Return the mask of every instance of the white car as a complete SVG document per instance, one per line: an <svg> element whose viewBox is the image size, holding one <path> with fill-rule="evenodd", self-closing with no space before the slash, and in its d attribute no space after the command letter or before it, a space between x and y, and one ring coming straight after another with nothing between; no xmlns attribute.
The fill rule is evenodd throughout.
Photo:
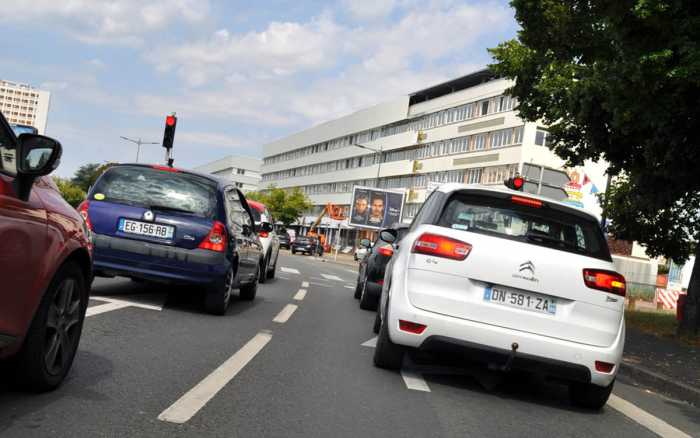
<svg viewBox="0 0 700 438"><path fill-rule="evenodd" d="M248 200L248 204L251 208L255 222L256 228L258 228L258 237L263 247L264 261L265 269L261 270L259 279L259 283L264 283L268 279L272 279L275 277L280 245L279 238L274 229L274 220L265 205L256 201Z"/></svg>
<svg viewBox="0 0 700 438"><path fill-rule="evenodd" d="M474 185L446 184L432 193L416 217L387 268L375 330L379 333L374 358L375 366L399 369L406 349L437 350L464 353L471 359L488 364L490 369L530 371L568 382L570 398L576 405L598 409L605 404L611 392L623 353L625 330L623 312L626 287L624 277L615 272L605 237L595 217L579 209L540 197L503 188ZM392 231L383 231L380 238L391 243L395 237Z"/></svg>

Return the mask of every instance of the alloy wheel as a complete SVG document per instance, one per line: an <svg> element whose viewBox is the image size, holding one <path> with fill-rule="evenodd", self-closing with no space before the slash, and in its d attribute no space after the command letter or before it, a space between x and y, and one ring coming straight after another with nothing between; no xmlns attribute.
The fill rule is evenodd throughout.
<svg viewBox="0 0 700 438"><path fill-rule="evenodd" d="M62 372L72 356L79 334L80 308L81 300L75 278L66 278L59 286L52 302L48 309L44 347L44 360L47 372L56 376Z"/></svg>

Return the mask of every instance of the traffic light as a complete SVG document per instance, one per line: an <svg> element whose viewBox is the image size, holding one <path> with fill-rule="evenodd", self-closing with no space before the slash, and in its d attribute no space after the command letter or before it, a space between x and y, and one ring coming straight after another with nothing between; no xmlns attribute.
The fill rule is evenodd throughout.
<svg viewBox="0 0 700 438"><path fill-rule="evenodd" d="M504 180L504 185L509 188L513 190L519 191L523 191L523 189L525 181L523 177L519 175L510 178L506 180Z"/></svg>
<svg viewBox="0 0 700 438"><path fill-rule="evenodd" d="M165 128L163 142L163 147L169 150L173 147L176 126L177 124L177 118L174 114L166 116L165 124Z"/></svg>

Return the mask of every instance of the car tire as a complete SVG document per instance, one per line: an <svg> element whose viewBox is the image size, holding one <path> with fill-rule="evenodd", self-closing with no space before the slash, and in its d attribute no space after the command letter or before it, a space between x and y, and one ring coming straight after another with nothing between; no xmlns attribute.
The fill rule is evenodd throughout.
<svg viewBox="0 0 700 438"><path fill-rule="evenodd" d="M278 253L274 264L266 273L267 279L274 279L276 275L276 267L279 256L279 253Z"/></svg>
<svg viewBox="0 0 700 438"><path fill-rule="evenodd" d="M257 292L259 274L261 267L260 265L257 270L259 270L253 281L249 283L241 285L239 295L242 300L251 301L255 299Z"/></svg>
<svg viewBox="0 0 700 438"><path fill-rule="evenodd" d="M379 312L377 312L375 316L375 318L373 328L373 332L376 334L378 334L380 330L381 322L381 320Z"/></svg>
<svg viewBox="0 0 700 438"><path fill-rule="evenodd" d="M361 292L359 305L361 309L373 311L377 309L377 302L376 298L372 297L367 292L367 279L365 279L362 288Z"/></svg>
<svg viewBox="0 0 700 438"><path fill-rule="evenodd" d="M270 261L270 258L268 254L263 260L263 267L258 269L258 282L259 284L263 284L266 282L267 278L267 273L268 265Z"/></svg>
<svg viewBox="0 0 700 438"><path fill-rule="evenodd" d="M207 313L220 316L225 314L229 304L235 277L234 269L231 267L222 283L212 287L207 291L205 299L205 309Z"/></svg>
<svg viewBox="0 0 700 438"><path fill-rule="evenodd" d="M359 299L361 295L362 287L362 283L361 283L359 278L358 278L354 294L354 298L357 299Z"/></svg>
<svg viewBox="0 0 700 438"><path fill-rule="evenodd" d="M379 332L374 353L373 360L375 366L380 368L396 370L401 368L405 351L403 347L392 342L389 336L386 314L380 324ZM388 313L388 302L387 304L387 315Z"/></svg>
<svg viewBox="0 0 700 438"><path fill-rule="evenodd" d="M576 406L593 410L600 410L607 402L614 386L614 379L608 386L603 387L592 384L580 383L571 383L569 386L569 397L571 402Z"/></svg>
<svg viewBox="0 0 700 438"><path fill-rule="evenodd" d="M58 387L70 370L80 339L88 301L88 292L83 271L77 263L69 262L61 267L49 285L27 333L23 345L14 362L19 386L30 391L41 392L52 390ZM49 318L50 312L54 313L57 327L50 327ZM46 362L52 362L51 366Z"/></svg>
<svg viewBox="0 0 700 438"><path fill-rule="evenodd" d="M292 248L291 252L294 256L296 253L297 252L293 249Z"/></svg>

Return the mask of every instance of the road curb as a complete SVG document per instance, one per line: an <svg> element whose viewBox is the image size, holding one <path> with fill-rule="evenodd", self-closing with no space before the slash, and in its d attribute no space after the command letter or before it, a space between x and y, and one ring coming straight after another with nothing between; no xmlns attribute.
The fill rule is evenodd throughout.
<svg viewBox="0 0 700 438"><path fill-rule="evenodd" d="M628 377L641 384L652 388L658 392L664 393L678 399L691 403L696 406L700 406L700 390L689 385L675 381L672 378L648 369L642 366L625 362L624 358L620 365L620 371L622 375Z"/></svg>

